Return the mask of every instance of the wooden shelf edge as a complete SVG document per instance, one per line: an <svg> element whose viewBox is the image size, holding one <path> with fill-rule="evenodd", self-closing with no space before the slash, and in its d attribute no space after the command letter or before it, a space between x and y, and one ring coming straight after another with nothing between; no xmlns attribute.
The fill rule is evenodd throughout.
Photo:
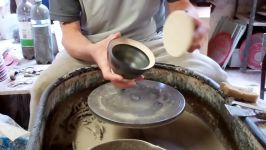
<svg viewBox="0 0 266 150"><path fill-rule="evenodd" d="M238 13L240 14L236 14L236 17L244 21L248 24L249 22L249 15L247 14ZM253 24L253 26L266 26L266 22L262 22L258 21L255 20Z"/></svg>

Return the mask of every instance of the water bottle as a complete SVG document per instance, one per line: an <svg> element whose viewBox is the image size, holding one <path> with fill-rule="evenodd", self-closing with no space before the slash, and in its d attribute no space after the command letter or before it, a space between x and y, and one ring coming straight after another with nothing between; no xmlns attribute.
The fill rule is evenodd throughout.
<svg viewBox="0 0 266 150"><path fill-rule="evenodd" d="M51 29L51 24L49 12L48 8L44 5L43 5L41 0L35 0L35 2L31 10L31 22L33 34L34 44L35 53L35 57L37 64L51 64L54 58L53 51L53 45Z"/></svg>
<svg viewBox="0 0 266 150"><path fill-rule="evenodd" d="M32 32L31 22L30 13L32 5L32 4L26 0L22 0L20 4L18 5L17 10L17 14L19 25L19 34L21 46L23 57L26 59L30 59L28 60L34 59L34 54L35 56L34 50Z"/></svg>

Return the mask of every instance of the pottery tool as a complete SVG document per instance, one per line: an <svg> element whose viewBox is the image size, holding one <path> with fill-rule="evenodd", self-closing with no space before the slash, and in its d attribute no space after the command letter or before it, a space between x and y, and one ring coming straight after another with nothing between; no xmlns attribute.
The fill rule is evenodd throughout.
<svg viewBox="0 0 266 150"><path fill-rule="evenodd" d="M40 73L44 70L37 70L32 67L27 67L19 70L17 70L10 74L10 76L9 76L11 81L17 80L16 79L16 77L21 74L24 76L22 77L34 77L38 75L40 75Z"/></svg>
<svg viewBox="0 0 266 150"><path fill-rule="evenodd" d="M266 104L260 103L260 100L255 103L246 103L237 101L233 101L232 100L231 105L238 105L242 107L248 108L260 111L266 112Z"/></svg>
<svg viewBox="0 0 266 150"><path fill-rule="evenodd" d="M238 87L231 85L230 84L225 82L221 82L220 84L220 88L223 93L228 96L235 98L236 100L240 100L252 103L256 102L258 98L258 94L252 91L245 88Z"/></svg>
<svg viewBox="0 0 266 150"><path fill-rule="evenodd" d="M265 121L266 117L266 111L262 112L264 111L255 111L254 109L246 108L241 107L237 105L231 105L225 104L225 106L228 111L232 116L241 117L257 117L259 119L264 119Z"/></svg>
<svg viewBox="0 0 266 150"><path fill-rule="evenodd" d="M250 116L254 116L257 114L251 109L245 109L238 106L234 106L226 104L225 105L225 106L229 113L233 116L245 117Z"/></svg>
<svg viewBox="0 0 266 150"><path fill-rule="evenodd" d="M11 75L10 73L10 80L12 81L16 80L16 76L20 73L18 71L14 71Z"/></svg>
<svg viewBox="0 0 266 150"><path fill-rule="evenodd" d="M192 42L194 32L195 28L192 17L188 15L185 11L175 11L170 14L167 18L164 25L163 32L163 40L164 46L169 55L176 57L179 57L185 53L189 48Z"/></svg>
<svg viewBox="0 0 266 150"><path fill-rule="evenodd" d="M9 82L7 86L10 87L14 88L15 87L23 85L28 85L33 83L33 80L29 79L30 80L22 81L17 81Z"/></svg>

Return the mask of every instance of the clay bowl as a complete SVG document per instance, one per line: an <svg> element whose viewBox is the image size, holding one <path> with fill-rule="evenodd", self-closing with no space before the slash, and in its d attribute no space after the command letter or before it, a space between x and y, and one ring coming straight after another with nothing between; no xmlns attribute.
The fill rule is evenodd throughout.
<svg viewBox="0 0 266 150"><path fill-rule="evenodd" d="M130 39L123 38L119 38L119 39L112 40L108 46L108 60L113 72L118 74L122 76L126 79L132 79L136 78L141 75L147 70L154 66L155 62L155 58L153 54L150 49L141 43L137 41Z"/></svg>

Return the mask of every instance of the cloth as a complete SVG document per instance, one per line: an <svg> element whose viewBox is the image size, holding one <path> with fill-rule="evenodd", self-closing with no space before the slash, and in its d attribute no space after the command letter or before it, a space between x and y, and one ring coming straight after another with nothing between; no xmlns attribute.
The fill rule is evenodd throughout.
<svg viewBox="0 0 266 150"><path fill-rule="evenodd" d="M158 12L155 14L154 19L156 24L157 32L161 32L163 28L164 23L166 18L166 14L168 14L168 12L166 8L166 0L161 0L160 8Z"/></svg>

